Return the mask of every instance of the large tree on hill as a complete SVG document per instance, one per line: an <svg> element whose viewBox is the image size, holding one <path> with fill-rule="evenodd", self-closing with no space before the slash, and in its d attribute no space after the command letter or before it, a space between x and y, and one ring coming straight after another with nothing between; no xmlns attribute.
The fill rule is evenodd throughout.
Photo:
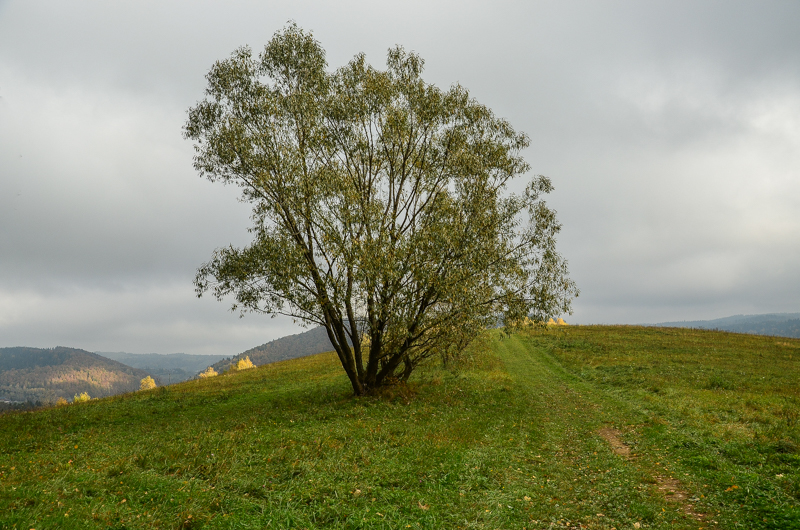
<svg viewBox="0 0 800 530"><path fill-rule="evenodd" d="M560 225L540 196L553 188L544 176L533 176L522 194L507 191L509 181L530 169L520 154L530 140L473 98L458 84L445 91L422 81L422 58L399 47L389 50L385 72L370 67L362 54L331 74L326 69L325 51L310 34L293 25L277 33L257 58L245 46L211 68L205 98L190 109L184 136L195 141L195 168L210 180L240 185L243 199L253 205L253 242L245 248L221 248L199 269L195 281L198 297L210 289L218 299L234 295L233 310L288 315L306 323L323 325L357 396L391 382L407 379L416 366L432 356L457 354L479 333L502 319L509 323L531 314L536 321L568 311L577 291L554 244Z"/></svg>

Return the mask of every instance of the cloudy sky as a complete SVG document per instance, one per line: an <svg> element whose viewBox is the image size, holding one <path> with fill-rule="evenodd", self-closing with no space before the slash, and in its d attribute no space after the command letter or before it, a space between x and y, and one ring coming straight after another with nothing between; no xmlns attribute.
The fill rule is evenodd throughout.
<svg viewBox="0 0 800 530"><path fill-rule="evenodd" d="M258 51L290 19L312 32L326 49L331 69L340 66L361 51L373 65L383 66L387 49L398 43L426 59L425 79L442 87L461 82L479 100L533 138L526 155L535 173L548 174L557 189L549 198L564 226L558 244L582 293L569 320L576 323L634 323L722 317L738 313L800 312L800 3L792 1L492 1L288 1L0 1L0 346L71 346L97 351L216 353L229 355L301 329L288 321L253 315L240 319L225 304L194 296L192 282L196 268L219 246L248 242L249 208L237 200L236 190L202 180L192 169L192 145L180 135L187 109L201 98L208 67L244 43Z"/></svg>

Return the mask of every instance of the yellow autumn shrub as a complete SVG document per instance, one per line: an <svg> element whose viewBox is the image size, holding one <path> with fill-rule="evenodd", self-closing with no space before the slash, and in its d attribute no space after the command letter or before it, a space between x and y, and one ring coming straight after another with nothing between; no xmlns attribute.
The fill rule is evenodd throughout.
<svg viewBox="0 0 800 530"><path fill-rule="evenodd" d="M73 403L87 402L91 400L91 398L87 392L84 392L79 395L77 394L74 396Z"/></svg>
<svg viewBox="0 0 800 530"><path fill-rule="evenodd" d="M244 370L254 368L256 367L249 358L249 356L245 356L245 357L241 359L236 362L232 363L226 371L226 372L232 372Z"/></svg>
<svg viewBox="0 0 800 530"><path fill-rule="evenodd" d="M206 369L206 370L200 373L199 376L201 378L205 378L217 376L218 374L214 368L210 366Z"/></svg>
<svg viewBox="0 0 800 530"><path fill-rule="evenodd" d="M255 368L255 366L248 357L250 356L245 356L244 358L239 360L235 365L237 371Z"/></svg>
<svg viewBox="0 0 800 530"><path fill-rule="evenodd" d="M140 390L147 390L156 388L157 385L151 376L147 376L140 381Z"/></svg>

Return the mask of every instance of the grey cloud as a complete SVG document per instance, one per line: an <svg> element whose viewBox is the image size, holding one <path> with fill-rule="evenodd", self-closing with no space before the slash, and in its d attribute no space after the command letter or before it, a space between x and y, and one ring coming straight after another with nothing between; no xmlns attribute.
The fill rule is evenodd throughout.
<svg viewBox="0 0 800 530"><path fill-rule="evenodd" d="M412 2L380 6L370 2L129 2L5 2L0 8L0 345L70 345L95 349L198 352L230 346L232 353L294 331L292 323L254 316L238 319L213 299L194 300L190 284L196 267L219 245L247 243L248 210L235 191L197 178L191 166L192 147L180 137L186 109L203 96L204 76L211 64L245 43L257 51L291 18L314 33L326 49L332 69L363 50L374 65L383 66L386 49L398 43L426 58L426 78L442 87L458 82L533 139L527 157L535 172L550 175L557 189L550 199L564 225L559 245L583 294L575 303L574 322L639 322L723 317L728 314L799 310L800 220L800 42L800 4L789 2Z"/></svg>
<svg viewBox="0 0 800 530"><path fill-rule="evenodd" d="M197 178L191 167L191 147L180 137L181 112L164 113L164 109L148 101L125 97L110 97L102 93L72 91L64 94L19 82L5 93L10 109L3 110L0 150L4 159L4 177L0 185L4 207L0 216L4 227L0 239L5 254L0 270L16 282L44 275L66 278L101 279L132 275L175 274L190 268L201 256L198 245L206 246L209 237L242 239L248 216L235 201L235 189L221 189Z"/></svg>
<svg viewBox="0 0 800 530"><path fill-rule="evenodd" d="M120 285L112 288L65 287L45 293L38 290L0 290L0 328L4 345L25 345L35 347L69 346L94 351L127 351L133 353L176 353L233 355L277 337L295 333L299 328L285 317L240 319L237 314L226 312L215 300L194 298L191 286L185 283L160 283L148 285L138 282L132 285Z"/></svg>

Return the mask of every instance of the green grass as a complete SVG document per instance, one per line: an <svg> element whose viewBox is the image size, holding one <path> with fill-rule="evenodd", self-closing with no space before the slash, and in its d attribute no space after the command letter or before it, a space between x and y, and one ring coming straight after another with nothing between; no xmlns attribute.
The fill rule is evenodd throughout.
<svg viewBox="0 0 800 530"><path fill-rule="evenodd" d="M655 528L800 528L798 406L800 341L699 331L612 327L571 327L502 338L495 334L490 352L476 357L456 373L432 366L418 373L408 387L394 387L382 395L355 399L334 355L325 354L204 380L66 407L0 416L0 528L416 528L594 528L598 529ZM704 521L696 521L656 491L655 474L678 477ZM615 455L596 431L606 425L619 429L636 457L628 459Z"/></svg>
<svg viewBox="0 0 800 530"><path fill-rule="evenodd" d="M645 415L648 419L640 426L628 426L629 442L651 460L668 454L674 473L684 476L693 491L701 493L710 513L719 513L725 528L800 528L800 340L699 330L642 328L638 327L577 327L561 334L547 334L533 338L533 345L546 351L587 382Z"/></svg>

